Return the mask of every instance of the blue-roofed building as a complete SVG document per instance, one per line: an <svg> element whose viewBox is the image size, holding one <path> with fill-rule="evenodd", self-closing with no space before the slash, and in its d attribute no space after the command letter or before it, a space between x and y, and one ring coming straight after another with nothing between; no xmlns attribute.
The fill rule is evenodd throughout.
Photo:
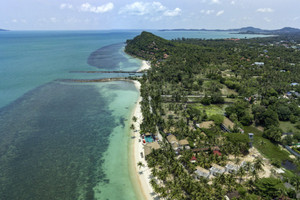
<svg viewBox="0 0 300 200"><path fill-rule="evenodd" d="M298 83L294 83L296 82L289 84L292 86L298 86L300 84Z"/></svg>

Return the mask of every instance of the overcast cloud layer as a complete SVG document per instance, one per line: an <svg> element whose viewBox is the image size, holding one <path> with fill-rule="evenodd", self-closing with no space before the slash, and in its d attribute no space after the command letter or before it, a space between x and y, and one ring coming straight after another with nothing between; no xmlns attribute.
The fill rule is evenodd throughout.
<svg viewBox="0 0 300 200"><path fill-rule="evenodd" d="M0 2L0 28L15 30L70 30L133 29L191 28L223 29L236 28L251 26L267 29L276 29L289 26L292 27L300 28L300 0L173 0L155 1L143 0L139 1L129 0L31 0L10 0Z"/></svg>

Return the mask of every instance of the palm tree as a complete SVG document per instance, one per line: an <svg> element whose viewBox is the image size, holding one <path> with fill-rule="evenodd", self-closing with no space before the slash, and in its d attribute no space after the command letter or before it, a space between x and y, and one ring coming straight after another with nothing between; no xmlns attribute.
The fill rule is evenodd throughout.
<svg viewBox="0 0 300 200"><path fill-rule="evenodd" d="M140 160L137 164L137 165L139 168L144 167L144 165Z"/></svg>
<svg viewBox="0 0 300 200"><path fill-rule="evenodd" d="M238 169L239 181L240 185L242 181L242 178L245 174L245 169L243 167L240 167L239 171Z"/></svg>
<svg viewBox="0 0 300 200"><path fill-rule="evenodd" d="M130 129L132 130L136 129L135 128L134 124L131 124Z"/></svg>
<svg viewBox="0 0 300 200"><path fill-rule="evenodd" d="M151 178L150 183L153 189L156 193L159 193L159 187L155 180L156 179L152 179Z"/></svg>
<svg viewBox="0 0 300 200"><path fill-rule="evenodd" d="M260 171L263 169L264 164L261 158L259 157L257 157L254 162L254 168L255 170Z"/></svg>
<svg viewBox="0 0 300 200"><path fill-rule="evenodd" d="M296 191L299 191L300 189L300 177L299 176L296 176L292 177L291 181L293 186L295 187Z"/></svg>
<svg viewBox="0 0 300 200"><path fill-rule="evenodd" d="M263 140L261 140L260 143L261 146L263 146L267 143Z"/></svg>
<svg viewBox="0 0 300 200"><path fill-rule="evenodd" d="M256 179L255 180L255 182L258 178L258 174L256 169L253 169L251 172L252 178Z"/></svg>
<svg viewBox="0 0 300 200"><path fill-rule="evenodd" d="M246 162L245 166L244 167L245 171L250 172L252 166L250 162Z"/></svg>
<svg viewBox="0 0 300 200"><path fill-rule="evenodd" d="M151 172L152 176L156 177L158 172L157 173L157 168L154 166L151 170Z"/></svg>
<svg viewBox="0 0 300 200"><path fill-rule="evenodd" d="M231 192L232 191L232 187L233 187L235 182L234 175L232 174L228 174L227 179L226 177L226 181L227 191Z"/></svg>
<svg viewBox="0 0 300 200"><path fill-rule="evenodd" d="M132 119L135 123L137 121L137 117L135 116L134 115Z"/></svg>

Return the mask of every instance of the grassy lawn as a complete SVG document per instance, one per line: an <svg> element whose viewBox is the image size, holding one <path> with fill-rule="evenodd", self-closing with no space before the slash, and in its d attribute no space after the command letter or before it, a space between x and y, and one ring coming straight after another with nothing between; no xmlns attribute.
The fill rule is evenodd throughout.
<svg viewBox="0 0 300 200"><path fill-rule="evenodd" d="M235 91L231 89L230 89L225 85L224 84L222 90L221 88L222 95L227 95L225 96L233 94L233 95L237 95L239 94Z"/></svg>
<svg viewBox="0 0 300 200"><path fill-rule="evenodd" d="M254 133L254 147L257 148L260 153L271 160L277 160L281 162L288 159L290 154L286 151L281 149L280 148L279 146L274 144L269 140L265 138L262 137L262 132L252 126L244 127L244 129L246 134L250 133Z"/></svg>
<svg viewBox="0 0 300 200"><path fill-rule="evenodd" d="M224 98L225 102L232 103L236 102L236 98Z"/></svg>
<svg viewBox="0 0 300 200"><path fill-rule="evenodd" d="M295 125L288 121L284 122L285 121L280 121L280 128L285 132L295 132L299 130L295 127Z"/></svg>
<svg viewBox="0 0 300 200"><path fill-rule="evenodd" d="M224 106L225 105L210 105L206 106L202 104L197 104L193 105L198 109L201 110L205 110L208 117L212 116L213 115L220 114L218 115L223 115L225 113Z"/></svg>

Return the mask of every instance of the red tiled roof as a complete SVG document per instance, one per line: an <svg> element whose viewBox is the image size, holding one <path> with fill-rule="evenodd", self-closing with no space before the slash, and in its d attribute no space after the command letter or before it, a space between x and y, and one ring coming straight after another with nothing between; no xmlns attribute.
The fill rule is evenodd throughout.
<svg viewBox="0 0 300 200"><path fill-rule="evenodd" d="M195 156L192 156L191 161L193 160L197 160Z"/></svg>
<svg viewBox="0 0 300 200"><path fill-rule="evenodd" d="M214 150L213 153L215 155L221 156L222 155L218 150Z"/></svg>

